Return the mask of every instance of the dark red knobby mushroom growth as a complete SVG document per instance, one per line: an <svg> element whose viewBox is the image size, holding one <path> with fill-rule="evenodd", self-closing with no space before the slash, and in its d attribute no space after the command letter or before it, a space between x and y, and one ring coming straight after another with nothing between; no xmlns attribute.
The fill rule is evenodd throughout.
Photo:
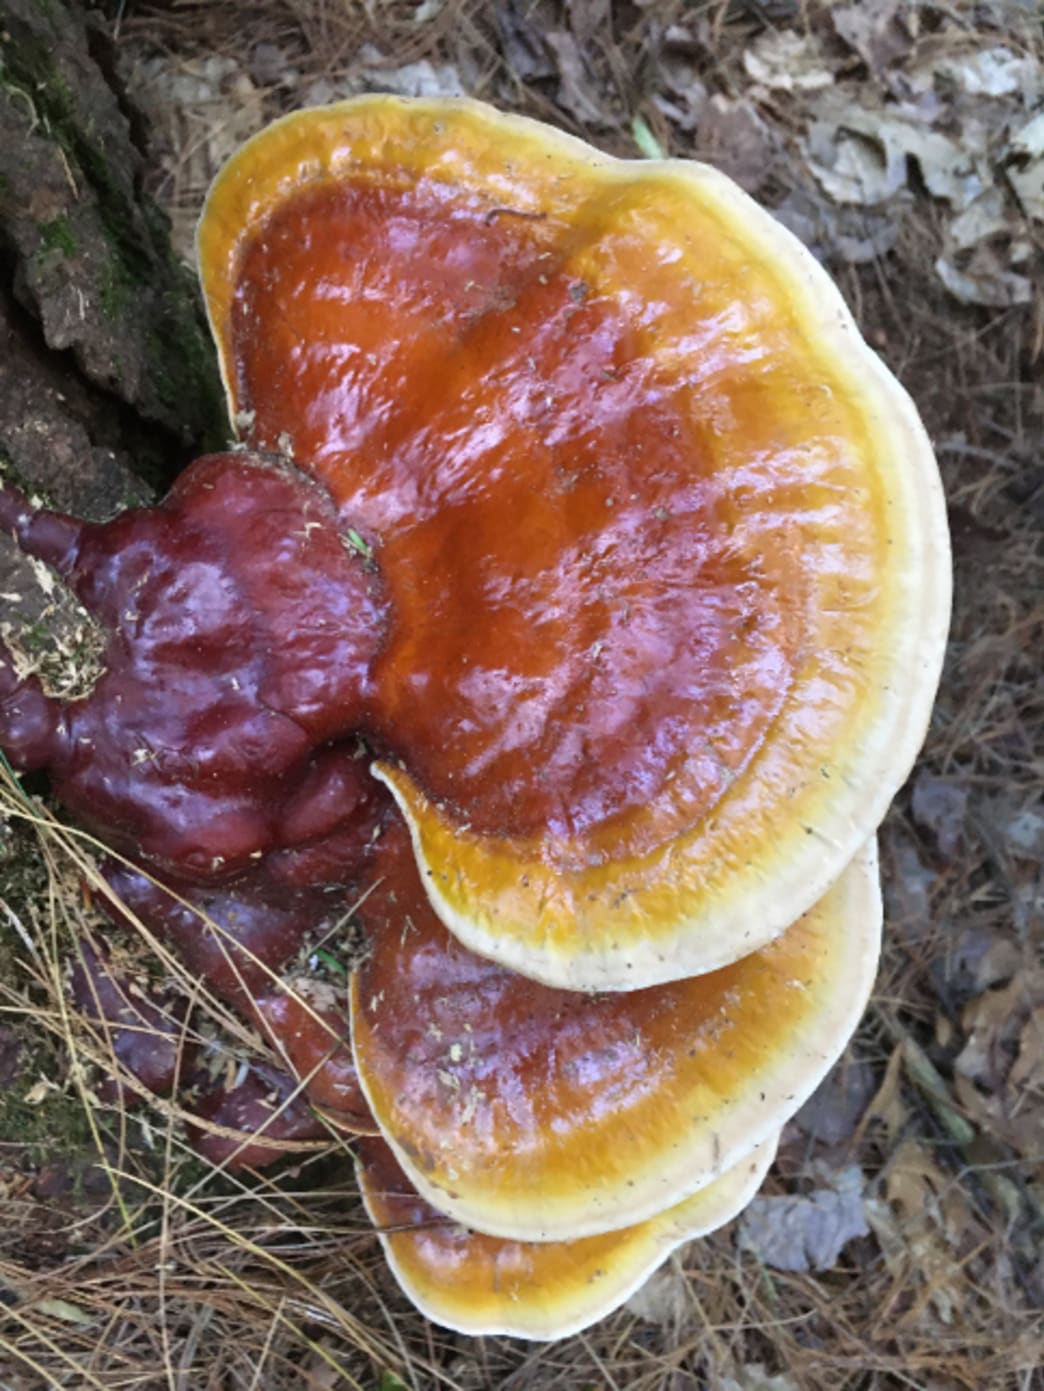
<svg viewBox="0 0 1044 1391"><path fill-rule="evenodd" d="M880 923L872 834L922 739L945 641L950 573L935 461L909 398L861 341L832 284L799 245L725 179L701 165L621 163L544 127L473 104L373 98L291 116L250 141L215 182L199 232L201 273L241 449L194 463L162 504L92 526L34 508L10 486L0 490L0 523L68 584L108 633L103 672L89 696L59 701L10 655L0 658L0 744L18 769L49 768L56 797L118 854L104 871L120 903L259 1030L283 1066L215 1083L185 1051L169 1067L170 1018L133 1004L99 954L82 964L74 989L90 1013L109 1021L126 1065L145 1087L189 1087L202 1147L222 1162L257 1162L330 1133L361 1133L361 1187L401 1284L434 1317L462 1328L556 1337L613 1308L679 1240L727 1220L756 1188L780 1129L843 1048L871 985ZM354 895L371 950L343 996L300 978L301 952Z"/></svg>

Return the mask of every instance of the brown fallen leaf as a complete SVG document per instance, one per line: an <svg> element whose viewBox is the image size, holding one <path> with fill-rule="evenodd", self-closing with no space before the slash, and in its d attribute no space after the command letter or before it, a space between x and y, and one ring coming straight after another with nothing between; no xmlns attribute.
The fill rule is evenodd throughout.
<svg viewBox="0 0 1044 1391"><path fill-rule="evenodd" d="M755 1198L740 1218L739 1241L741 1249L753 1251L765 1265L780 1270L800 1272L828 1269L834 1265L845 1243L854 1237L868 1235L868 1229L863 1209L864 1176L858 1166L849 1166L831 1176L830 1186L817 1189L807 1195L765 1196Z"/></svg>
<svg viewBox="0 0 1044 1391"><path fill-rule="evenodd" d="M732 178L750 193L756 193L774 169L776 149L774 138L750 102L743 100L732 100L716 93L707 103L699 123L695 153L700 158L714 165Z"/></svg>
<svg viewBox="0 0 1044 1391"><path fill-rule="evenodd" d="M1008 269L1005 262L995 249L987 245L979 245L965 268L960 270L950 259L939 257L935 264L935 270L945 287L962 303L1002 308L1031 303L1033 298L1033 283L1029 278Z"/></svg>
<svg viewBox="0 0 1044 1391"><path fill-rule="evenodd" d="M955 856L961 841L968 801L968 788L965 782L936 775L926 768L922 768L916 775L912 788L911 809L914 820L922 829L930 831L935 838L940 853L949 860Z"/></svg>
<svg viewBox="0 0 1044 1391"><path fill-rule="evenodd" d="M573 34L565 30L557 29L545 33L545 42L553 57L560 79L557 97L558 104L566 110L582 125L604 128L613 124L613 119L602 106L591 75L588 69L584 53Z"/></svg>
<svg viewBox="0 0 1044 1391"><path fill-rule="evenodd" d="M831 9L831 19L838 36L858 54L873 75L877 76L885 69L899 64L912 51L913 39L903 20L904 0L860 0L856 3Z"/></svg>

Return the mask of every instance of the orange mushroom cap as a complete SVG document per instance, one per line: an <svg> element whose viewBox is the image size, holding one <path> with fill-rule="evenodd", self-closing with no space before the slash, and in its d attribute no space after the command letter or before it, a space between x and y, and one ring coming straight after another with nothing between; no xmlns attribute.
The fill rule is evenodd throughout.
<svg viewBox="0 0 1044 1391"><path fill-rule="evenodd" d="M682 1243L716 1229L740 1212L758 1189L775 1153L778 1137L772 1137L699 1193L636 1226L576 1241L533 1243L504 1240L469 1231L441 1217L412 1188L387 1145L376 1139L362 1142L357 1175L365 1206L379 1233L390 1268L409 1299L435 1322L469 1334L502 1334L537 1340L565 1338L612 1312Z"/></svg>
<svg viewBox="0 0 1044 1391"><path fill-rule="evenodd" d="M381 570L388 634L367 676L365 734L383 755L376 768L406 816L428 895L440 917L469 948L553 986L621 991L717 969L767 943L821 897L874 830L922 741L947 634L950 581L944 507L932 449L909 397L861 339L836 289L805 248L720 173L689 162L620 162L550 128L467 101L416 101L376 96L291 115L250 140L216 179L198 234L202 278L235 423L254 448L285 451L332 492L347 541Z"/></svg>
<svg viewBox="0 0 1044 1391"><path fill-rule="evenodd" d="M382 880L358 911L373 943L370 956L353 974L350 995L354 1052L360 1083L378 1126L413 1185L429 1203L471 1229L528 1242L571 1240L645 1221L711 1183L776 1132L801 1105L841 1052L866 1003L878 958L881 911L875 847L869 844L820 903L771 943L733 965L708 974L637 991L596 995L552 989L472 954L445 931L426 899L402 828L382 840L375 868Z"/></svg>

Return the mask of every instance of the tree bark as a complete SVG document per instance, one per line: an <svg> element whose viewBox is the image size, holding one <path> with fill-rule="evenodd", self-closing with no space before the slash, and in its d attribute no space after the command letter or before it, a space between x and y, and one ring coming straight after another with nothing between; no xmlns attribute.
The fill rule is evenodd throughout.
<svg viewBox="0 0 1044 1391"><path fill-rule="evenodd" d="M0 0L0 470L23 488L43 495L57 507L98 518L165 485L189 457L220 445L228 433L218 373L194 277L172 254L165 217L141 191L145 159L138 122L116 80L110 41L101 21L65 0Z"/></svg>

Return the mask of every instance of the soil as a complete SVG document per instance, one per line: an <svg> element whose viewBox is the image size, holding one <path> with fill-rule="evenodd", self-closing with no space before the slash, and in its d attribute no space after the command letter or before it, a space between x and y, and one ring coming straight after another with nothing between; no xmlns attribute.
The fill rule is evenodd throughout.
<svg viewBox="0 0 1044 1391"><path fill-rule="evenodd" d="M190 269L191 229L209 178L238 141L283 110L360 91L466 92L559 124L616 154L699 156L724 167L804 238L835 275L865 334L911 392L935 442L950 506L957 586L945 676L924 753L880 833L888 920L885 956L873 1003L846 1056L787 1130L779 1159L754 1213L674 1257L636 1303L581 1336L549 1347L452 1335L417 1316L392 1283L355 1199L348 1160L335 1153L255 1184L209 1174L182 1150L177 1117L162 1106L134 1112L98 1102L90 1065L105 1044L68 1014L63 965L76 935L99 921L82 887L83 841L56 821L39 779L0 788L0 1380L4 1387L267 1387L627 1388L631 1391L1024 1390L1044 1386L1041 1264L1044 1109L1044 474L1044 161L1026 133L1044 98L1044 52L1033 0L963 4L674 3L611 4L606 0L445 0L376 6L317 0L130 5L90 15L59 0L0 0L0 471L54 505L96 518L156 494L187 460L224 439L220 388ZM77 612L56 610L35 571L0 537L0 589L57 682L84 677L90 643Z"/></svg>

